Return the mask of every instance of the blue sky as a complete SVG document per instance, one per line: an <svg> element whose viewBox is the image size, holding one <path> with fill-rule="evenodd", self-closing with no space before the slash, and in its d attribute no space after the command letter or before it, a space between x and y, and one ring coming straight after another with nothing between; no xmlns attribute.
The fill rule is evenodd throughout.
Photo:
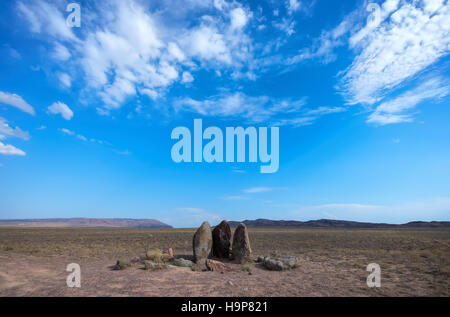
<svg viewBox="0 0 450 317"><path fill-rule="evenodd" d="M279 1L170 0L162 1L81 1L81 27L69 28L66 23L68 1L10 1L0 2L0 218L100 217L155 218L178 227L196 226L206 219L216 225L221 219L238 220L262 218L307 220L324 218L399 223L415 220L450 220L450 57L450 3L442 0L396 1L350 1L291 0ZM204 127L280 127L280 168L275 174L260 174L259 163L174 163L171 158L171 131L178 126L192 127L195 118L202 118Z"/></svg>

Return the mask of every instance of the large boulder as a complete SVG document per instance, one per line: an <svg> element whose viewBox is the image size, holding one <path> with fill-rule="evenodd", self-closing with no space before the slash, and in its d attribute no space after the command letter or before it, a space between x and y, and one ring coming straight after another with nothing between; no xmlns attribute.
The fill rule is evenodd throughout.
<svg viewBox="0 0 450 317"><path fill-rule="evenodd" d="M223 220L218 226L216 226L212 232L213 246L213 255L218 258L222 258L225 259L229 258L229 254L231 242L231 230L229 225L227 221Z"/></svg>
<svg viewBox="0 0 450 317"><path fill-rule="evenodd" d="M194 262L197 264L196 267L199 271L203 268L206 269L206 259L210 256L212 247L212 235L211 228L208 222L204 222L197 230L194 235L193 240L193 246Z"/></svg>
<svg viewBox="0 0 450 317"><path fill-rule="evenodd" d="M242 223L240 223L234 232L232 248L232 258L239 263L243 264L245 263L252 262L251 258L252 250L251 250L247 227Z"/></svg>

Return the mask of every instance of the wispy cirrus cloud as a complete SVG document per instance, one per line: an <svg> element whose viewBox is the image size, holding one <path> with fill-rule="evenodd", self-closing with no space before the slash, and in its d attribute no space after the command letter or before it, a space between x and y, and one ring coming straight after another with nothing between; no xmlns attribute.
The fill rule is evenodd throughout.
<svg viewBox="0 0 450 317"><path fill-rule="evenodd" d="M176 100L173 104L175 111L187 111L197 113L202 115L229 118L237 117L245 119L250 122L266 122L276 126L282 126L286 125L297 126L311 124L322 116L329 114L347 111L347 107L319 107L315 108L307 107L307 98L291 99L274 99L267 96L249 96L241 92L227 92L216 96L201 100L196 100L189 97Z"/></svg>
<svg viewBox="0 0 450 317"><path fill-rule="evenodd" d="M449 95L450 93L450 85L448 81L440 77L436 77L428 80L416 87L392 99L385 101L378 105L373 113L368 117L367 122L382 125L404 122L409 122L413 121L413 114L411 111L417 107L417 105L426 100L439 100Z"/></svg>
<svg viewBox="0 0 450 317"><path fill-rule="evenodd" d="M352 35L349 41L350 47L359 52L353 62L341 75L341 89L350 104L373 104L380 100L387 94L404 82L425 69L449 53L450 41L450 8L448 1L438 0L428 0L412 2L406 1L386 0L381 7L381 22L376 28L368 24Z"/></svg>
<svg viewBox="0 0 450 317"><path fill-rule="evenodd" d="M384 222L395 223L404 223L410 221L418 221L416 220L428 221L437 220L446 221L450 220L449 216L450 204L450 198L446 197L442 197L420 201L416 201L394 204L384 204L375 205L371 204L349 203L339 203L310 206L305 206L299 207L294 211L290 212L289 216L297 219L306 220L317 219L318 215L329 217L331 214L334 219L345 220L369 222L380 222L379 219L385 219Z"/></svg>
<svg viewBox="0 0 450 317"><path fill-rule="evenodd" d="M15 137L20 138L25 140L29 140L30 136L28 132L24 131L18 127L13 128L10 126L5 118L0 117L0 136L3 136L4 138L9 137Z"/></svg>
<svg viewBox="0 0 450 317"><path fill-rule="evenodd" d="M174 215L175 220L168 221L178 227L194 227L198 226L205 221L208 221L212 226L217 224L222 218L221 216L210 212L202 208L194 207L180 207L175 209L176 215Z"/></svg>
<svg viewBox="0 0 450 317"><path fill-rule="evenodd" d="M244 193L248 193L252 194L255 193L259 193L268 192L273 190L273 188L267 187L255 187L251 188L245 189L243 191Z"/></svg>
<svg viewBox="0 0 450 317"><path fill-rule="evenodd" d="M20 96L16 94L9 93L0 91L0 104L3 104L17 108L22 111L32 115L36 114L34 108L30 105Z"/></svg>

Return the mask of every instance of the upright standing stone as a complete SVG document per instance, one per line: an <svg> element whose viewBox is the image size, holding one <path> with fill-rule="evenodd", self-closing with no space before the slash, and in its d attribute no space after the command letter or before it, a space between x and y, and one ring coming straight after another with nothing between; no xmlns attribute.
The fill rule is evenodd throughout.
<svg viewBox="0 0 450 317"><path fill-rule="evenodd" d="M247 262L251 262L251 253L252 253L249 240L247 227L242 223L240 223L234 232L232 248L232 258L238 262L242 264Z"/></svg>
<svg viewBox="0 0 450 317"><path fill-rule="evenodd" d="M197 270L206 269L206 259L210 256L212 245L212 235L211 228L208 222L204 222L197 230L194 235L193 240L193 248L194 260L197 265L196 266Z"/></svg>
<svg viewBox="0 0 450 317"><path fill-rule="evenodd" d="M216 226L212 232L213 246L213 255L218 258L224 258L228 260L229 256L231 236L231 230L229 225L227 221L223 220L218 226Z"/></svg>

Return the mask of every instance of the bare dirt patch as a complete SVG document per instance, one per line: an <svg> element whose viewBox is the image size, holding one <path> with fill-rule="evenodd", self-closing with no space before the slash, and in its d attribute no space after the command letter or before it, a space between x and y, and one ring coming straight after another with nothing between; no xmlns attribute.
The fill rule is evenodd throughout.
<svg viewBox="0 0 450 317"><path fill-rule="evenodd" d="M250 229L250 236L254 255L269 255L275 251L280 255L296 255L301 262L297 269L282 272L268 271L256 264L250 274L241 270L238 264L236 272L221 273L217 272L194 272L187 268L170 266L167 270L145 271L142 264L137 263L124 270L114 271L110 269L117 259L140 255L150 248L173 248L176 256L190 257L192 253L190 247L193 230L154 229L11 229L1 228L0 233L0 296L250 296L450 296L450 230L318 230L308 229L288 230L284 229L276 230ZM372 262L380 264L382 271L382 288L371 289L366 286L366 265ZM65 267L70 263L78 263L81 267L81 288L67 288Z"/></svg>

